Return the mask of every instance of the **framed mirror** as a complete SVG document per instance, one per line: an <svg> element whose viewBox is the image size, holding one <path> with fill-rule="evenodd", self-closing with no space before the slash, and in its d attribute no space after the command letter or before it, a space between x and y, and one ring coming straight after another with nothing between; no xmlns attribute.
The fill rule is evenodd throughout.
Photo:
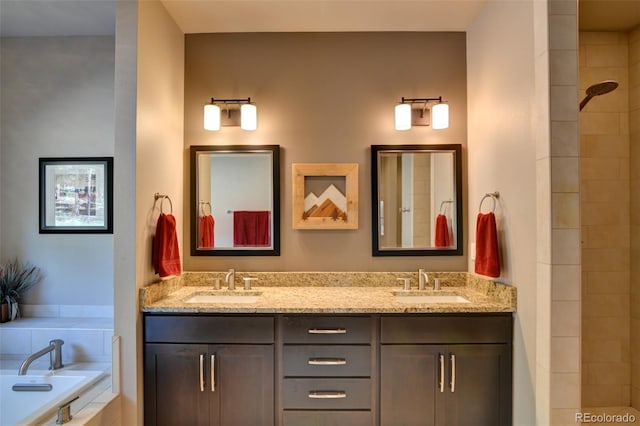
<svg viewBox="0 0 640 426"><path fill-rule="evenodd" d="M280 252L280 194L279 145L229 145L227 146L191 146L190 151L190 182L191 252L192 256L278 256Z"/></svg>
<svg viewBox="0 0 640 426"><path fill-rule="evenodd" d="M372 248L373 256L448 256L462 254L462 195L461 144L449 144L447 145L375 145L371 146L372 174Z"/></svg>

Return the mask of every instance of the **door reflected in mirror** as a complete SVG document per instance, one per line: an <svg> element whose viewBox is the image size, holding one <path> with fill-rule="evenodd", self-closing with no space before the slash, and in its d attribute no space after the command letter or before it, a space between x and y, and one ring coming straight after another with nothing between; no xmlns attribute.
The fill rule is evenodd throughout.
<svg viewBox="0 0 640 426"><path fill-rule="evenodd" d="M372 172L373 256L422 255L460 255L462 252L461 145L372 145Z"/></svg>
<svg viewBox="0 0 640 426"><path fill-rule="evenodd" d="M191 146L191 253L196 256L209 255L279 255L279 145L250 146Z"/></svg>

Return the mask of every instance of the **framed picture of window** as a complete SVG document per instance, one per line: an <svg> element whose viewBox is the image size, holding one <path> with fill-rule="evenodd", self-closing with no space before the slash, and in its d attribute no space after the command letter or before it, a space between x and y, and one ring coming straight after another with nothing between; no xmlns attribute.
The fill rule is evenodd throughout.
<svg viewBox="0 0 640 426"><path fill-rule="evenodd" d="M358 229L358 163L293 163L292 168L293 205L292 209L293 229L331 230L352 229Z"/></svg>
<svg viewBox="0 0 640 426"><path fill-rule="evenodd" d="M113 157L89 157L73 158L39 158L39 230L40 234L53 233L113 233Z"/></svg>

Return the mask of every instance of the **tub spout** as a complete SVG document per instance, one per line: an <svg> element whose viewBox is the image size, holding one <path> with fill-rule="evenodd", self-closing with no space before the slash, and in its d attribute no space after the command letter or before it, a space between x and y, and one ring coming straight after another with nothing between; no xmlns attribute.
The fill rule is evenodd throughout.
<svg viewBox="0 0 640 426"><path fill-rule="evenodd" d="M50 345L28 356L22 364L19 369L18 375L26 375L29 367L33 361L48 353L50 354L50 365L49 369L54 370L64 367L62 363L62 357L61 348L64 343L64 341L60 339L55 339L50 341Z"/></svg>

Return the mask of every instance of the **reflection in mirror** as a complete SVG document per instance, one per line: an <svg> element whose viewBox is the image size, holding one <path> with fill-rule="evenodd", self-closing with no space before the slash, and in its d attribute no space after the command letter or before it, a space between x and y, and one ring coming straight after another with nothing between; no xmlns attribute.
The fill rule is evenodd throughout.
<svg viewBox="0 0 640 426"><path fill-rule="evenodd" d="M372 161L372 236L374 256L421 255L462 255L461 152L461 144L452 145L373 145L371 149Z"/></svg>
<svg viewBox="0 0 640 426"><path fill-rule="evenodd" d="M275 145L250 146L246 145L235 145L231 146L191 146L191 254L196 256L209 255L279 255L279 146Z"/></svg>

